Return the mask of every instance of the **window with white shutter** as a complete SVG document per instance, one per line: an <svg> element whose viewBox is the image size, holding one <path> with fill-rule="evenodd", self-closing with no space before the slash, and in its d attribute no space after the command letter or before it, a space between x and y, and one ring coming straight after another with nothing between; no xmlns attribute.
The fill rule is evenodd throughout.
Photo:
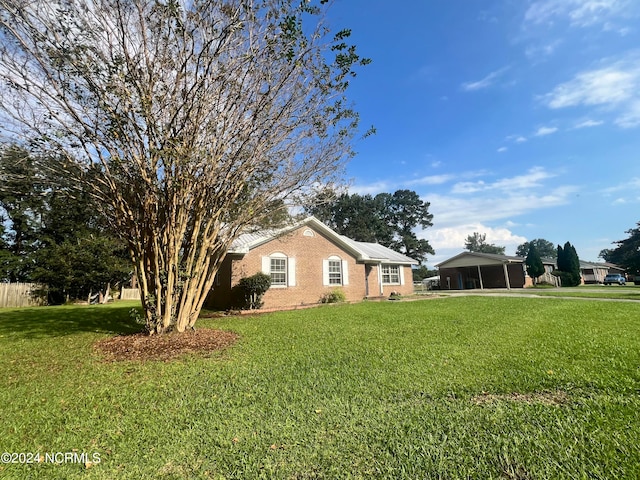
<svg viewBox="0 0 640 480"><path fill-rule="evenodd" d="M295 286L296 282L295 262L295 258L288 257L284 254L280 253L274 253L269 256L262 257L262 272L271 276L271 285L274 287L280 287Z"/></svg>
<svg viewBox="0 0 640 480"><path fill-rule="evenodd" d="M332 256L327 259L323 260L323 286L337 286L348 285L348 262L337 256Z"/></svg>

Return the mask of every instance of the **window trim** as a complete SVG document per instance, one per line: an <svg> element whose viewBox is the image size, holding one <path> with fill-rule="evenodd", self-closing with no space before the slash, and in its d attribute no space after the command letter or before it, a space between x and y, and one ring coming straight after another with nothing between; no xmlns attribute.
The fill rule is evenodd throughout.
<svg viewBox="0 0 640 480"><path fill-rule="evenodd" d="M349 286L349 274L348 261L336 255L332 255L322 260L322 285L326 287L332 287ZM332 273L335 280L337 272L331 272L331 267L330 266L332 262L338 263L340 270L339 274L340 276L340 283L331 283Z"/></svg>
<svg viewBox="0 0 640 480"><path fill-rule="evenodd" d="M273 256L269 256L269 274L271 277L271 287L282 288L288 286L288 266L287 257ZM282 275L283 281L279 282L274 282L274 275ZM274 262L281 263L281 267L274 270Z"/></svg>
<svg viewBox="0 0 640 480"><path fill-rule="evenodd" d="M343 286L343 274L342 261L339 259L329 258L327 266L328 268L328 280L329 286ZM333 267L334 271L331 271ZM337 271L334 270L337 268Z"/></svg>
<svg viewBox="0 0 640 480"><path fill-rule="evenodd" d="M402 265L394 264L381 264L380 269L381 267L381 279L382 285L403 285L403 276ZM397 274L392 272L391 270L392 268L397 269ZM397 281L393 281L393 278L397 275ZM385 280L385 277L388 277L388 281Z"/></svg>
<svg viewBox="0 0 640 480"><path fill-rule="evenodd" d="M271 276L273 273L284 274L284 283L271 283L271 288L279 289L292 287L296 286L296 263L294 257L290 257L281 252L274 252L267 256L262 257L262 272ZM272 272L272 260L284 260L284 270L279 270L276 272ZM271 281L273 282L273 276Z"/></svg>

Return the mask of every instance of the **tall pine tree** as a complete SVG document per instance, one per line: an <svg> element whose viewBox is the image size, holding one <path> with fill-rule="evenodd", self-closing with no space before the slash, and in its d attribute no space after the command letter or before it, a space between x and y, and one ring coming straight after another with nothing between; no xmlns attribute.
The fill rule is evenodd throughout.
<svg viewBox="0 0 640 480"><path fill-rule="evenodd" d="M336 197L330 189L319 195L314 206L306 210L340 234L358 241L377 243L393 249L417 260L422 263L427 255L435 253L427 239L418 239L415 229L431 227L433 215L428 212L430 203L422 200L416 192L408 190L399 190L393 193L381 193L375 196L354 194L342 194Z"/></svg>
<svg viewBox="0 0 640 480"><path fill-rule="evenodd" d="M532 242L529 246L529 250L525 261L527 273L533 280L535 286L537 283L537 278L544 273L544 266L542 262L541 258L535 246Z"/></svg>
<svg viewBox="0 0 640 480"><path fill-rule="evenodd" d="M557 250L558 254L557 259L558 272L556 274L561 278L562 286L577 286L581 284L580 265L576 249L567 241L564 246L564 248L558 245Z"/></svg>

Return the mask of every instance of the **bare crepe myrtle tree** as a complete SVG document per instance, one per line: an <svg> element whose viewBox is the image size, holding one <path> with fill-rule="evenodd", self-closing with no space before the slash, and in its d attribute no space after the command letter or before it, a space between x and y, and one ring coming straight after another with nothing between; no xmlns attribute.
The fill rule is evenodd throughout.
<svg viewBox="0 0 640 480"><path fill-rule="evenodd" d="M148 331L158 333L192 329L223 258L234 238L253 226L273 217L280 209L302 204L314 187L339 179L359 118L346 101L345 92L357 66L367 64L348 43L348 29L332 35L324 23L327 0L0 0L0 50L1 132L3 139L64 154L60 172L75 171L78 181L89 187L117 231L127 242L139 281Z"/></svg>

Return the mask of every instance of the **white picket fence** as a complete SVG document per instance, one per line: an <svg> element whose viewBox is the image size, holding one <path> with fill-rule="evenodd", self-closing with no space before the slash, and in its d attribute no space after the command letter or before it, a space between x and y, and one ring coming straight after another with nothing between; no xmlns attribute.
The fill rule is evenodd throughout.
<svg viewBox="0 0 640 480"><path fill-rule="evenodd" d="M32 296L31 294L34 289L41 287L37 284L31 283L0 283L0 307L22 307L42 305L44 304L43 300Z"/></svg>

